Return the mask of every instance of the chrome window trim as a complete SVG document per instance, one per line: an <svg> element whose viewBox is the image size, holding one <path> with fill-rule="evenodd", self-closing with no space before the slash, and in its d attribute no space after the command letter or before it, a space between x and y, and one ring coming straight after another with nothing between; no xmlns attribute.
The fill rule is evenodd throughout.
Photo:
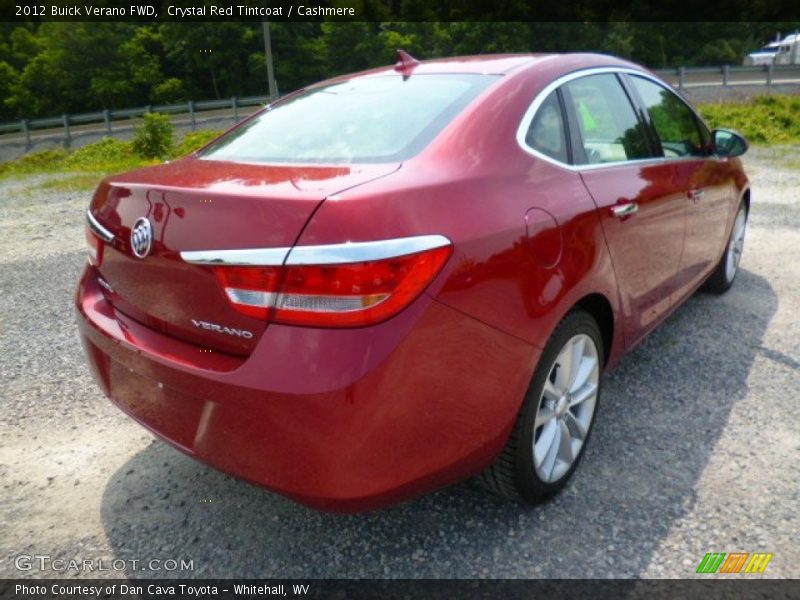
<svg viewBox="0 0 800 600"><path fill-rule="evenodd" d="M107 229L92 215L91 210L87 210L86 215L87 223L90 229L100 238L107 243L110 243L116 236Z"/></svg>
<svg viewBox="0 0 800 600"><path fill-rule="evenodd" d="M602 74L618 74L622 73L639 76L649 80L669 90L691 109L697 118L704 122L695 109L688 103L672 88L654 76L644 71L625 67L593 67L572 72L558 78L543 88L536 96L522 118L516 133L516 140L520 148L528 154L558 167L574 172L579 172L638 164L657 163L687 159L701 160L709 157L651 157L639 159L580 165L572 165L558 161L532 148L525 143L525 136L536 113L548 95L564 84L576 79L588 76Z"/></svg>
<svg viewBox="0 0 800 600"><path fill-rule="evenodd" d="M351 263L378 260L411 254L450 245L450 240L443 235L424 235L419 236L364 242L350 242L335 244L273 248L231 250L185 251L180 253L181 258L187 262L194 264L239 266L321 265Z"/></svg>

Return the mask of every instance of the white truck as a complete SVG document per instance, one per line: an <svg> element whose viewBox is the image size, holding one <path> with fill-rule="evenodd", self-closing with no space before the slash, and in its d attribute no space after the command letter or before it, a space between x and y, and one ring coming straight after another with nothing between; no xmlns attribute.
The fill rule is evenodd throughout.
<svg viewBox="0 0 800 600"><path fill-rule="evenodd" d="M800 64L800 31L780 39L780 33L774 42L769 43L759 50L748 54L744 59L743 64L746 66L775 64L773 65L796 65Z"/></svg>

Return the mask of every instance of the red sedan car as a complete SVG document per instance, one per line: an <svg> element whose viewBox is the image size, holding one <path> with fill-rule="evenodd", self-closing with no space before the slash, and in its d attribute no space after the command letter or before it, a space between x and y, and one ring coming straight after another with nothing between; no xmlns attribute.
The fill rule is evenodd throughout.
<svg viewBox="0 0 800 600"><path fill-rule="evenodd" d="M80 332L94 376L103 391L128 415L181 450L213 466L317 508L344 511L372 509L473 476L502 495L533 503L563 488L581 458L597 412L602 374L700 286L722 293L733 283L741 255L750 200L749 184L738 158L747 148L744 138L727 130L711 131L687 102L647 70L623 60L592 54L485 56L418 62L402 52L398 65L326 81L284 97L189 157L105 179L96 191L87 214L90 258L76 293Z"/></svg>

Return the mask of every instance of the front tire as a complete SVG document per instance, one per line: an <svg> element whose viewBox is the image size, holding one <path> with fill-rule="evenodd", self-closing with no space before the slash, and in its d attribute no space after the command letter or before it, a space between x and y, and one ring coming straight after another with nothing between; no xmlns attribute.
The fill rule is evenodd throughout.
<svg viewBox="0 0 800 600"><path fill-rule="evenodd" d="M492 465L477 478L480 484L501 496L529 503L537 503L555 494L563 488L574 472L583 455L593 424L600 393L600 375L604 362L602 336L596 321L584 310L575 310L566 316L558 326L545 347L507 445Z"/></svg>
<svg viewBox="0 0 800 600"><path fill-rule="evenodd" d="M726 249L717 266L704 285L706 291L717 294L721 294L727 291L732 285L738 271L744 244L747 221L747 209L743 203L738 210Z"/></svg>

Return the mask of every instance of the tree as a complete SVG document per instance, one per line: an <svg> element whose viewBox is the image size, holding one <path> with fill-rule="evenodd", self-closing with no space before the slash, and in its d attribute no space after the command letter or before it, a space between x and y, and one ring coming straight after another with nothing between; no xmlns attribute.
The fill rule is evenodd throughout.
<svg viewBox="0 0 800 600"><path fill-rule="evenodd" d="M785 35L800 28L798 22L625 22L646 16L646 3L636 0L610 22L599 22L604 15L587 3L577 9L587 22L503 22L510 12L536 17L542 6L511 0L489 6L476 0L453 3L432 3L425 0L357 0L359 14L369 21L270 22L275 73L280 92L289 92L330 76L393 64L399 46L421 59L480 53L600 51L626 57L654 68L711 64L739 64L745 54L772 40L778 31ZM42 116L208 98L267 94L267 85L261 23L201 22L130 23L116 22L47 22L39 23L0 23L0 120ZM480 22L451 21L480 14L488 20ZM748 8L751 18L765 8L754 5Z"/></svg>
<svg viewBox="0 0 800 600"><path fill-rule="evenodd" d="M161 35L168 65L165 74L187 82L187 91L192 95L199 98L211 96L219 98L241 95L250 88L249 57L260 50L260 26L248 23L219 22L215 23L161 23Z"/></svg>
<svg viewBox="0 0 800 600"><path fill-rule="evenodd" d="M5 118L11 118L16 112L13 105L7 105L8 101L12 98L12 91L17 83L18 75L16 71L11 65L4 61L0 61L0 114Z"/></svg>
<svg viewBox="0 0 800 600"><path fill-rule="evenodd" d="M625 58L632 58L634 47L634 37L631 24L624 22L612 22L609 27L606 39L602 44L602 50L607 53Z"/></svg>

